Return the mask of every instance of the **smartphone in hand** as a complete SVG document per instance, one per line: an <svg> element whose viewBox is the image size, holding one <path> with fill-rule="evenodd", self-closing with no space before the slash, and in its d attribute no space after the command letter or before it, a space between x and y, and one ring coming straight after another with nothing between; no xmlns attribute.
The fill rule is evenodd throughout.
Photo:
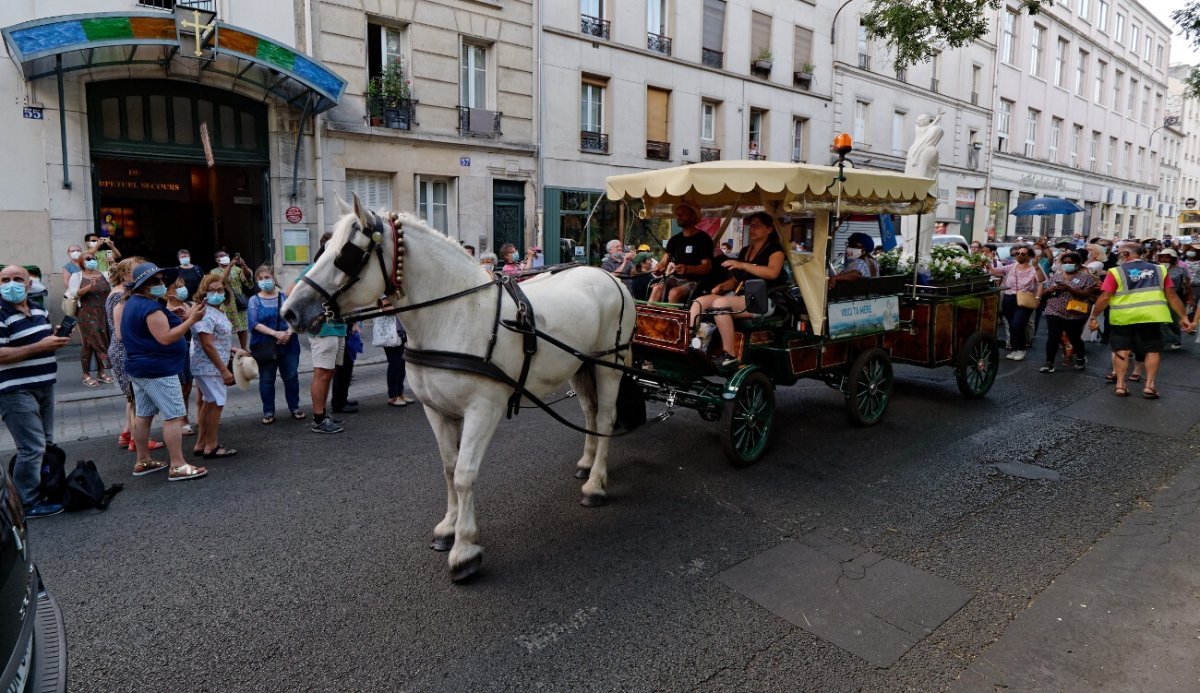
<svg viewBox="0 0 1200 693"><path fill-rule="evenodd" d="M69 316L64 316L55 334L60 337L70 337L77 323L76 318Z"/></svg>

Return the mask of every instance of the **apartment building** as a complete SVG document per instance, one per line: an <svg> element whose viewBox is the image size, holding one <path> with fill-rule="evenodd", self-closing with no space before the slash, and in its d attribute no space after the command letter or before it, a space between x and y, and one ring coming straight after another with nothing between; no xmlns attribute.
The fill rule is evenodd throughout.
<svg viewBox="0 0 1200 693"><path fill-rule="evenodd" d="M902 171L920 114L940 115L944 136L939 144L940 166L936 220L946 222L950 232L983 239L987 218L985 189L991 152L986 145L991 135L995 46L990 36L960 49L939 52L929 61L898 70L884 45L868 40L859 18L869 8L868 0L855 0L837 7L832 23L823 23L819 44L832 57L834 90L832 107L835 129L853 134L856 150L850 159L867 167Z"/></svg>
<svg viewBox="0 0 1200 693"><path fill-rule="evenodd" d="M346 97L324 117L323 170L327 185L344 196L353 191L373 208L413 210L437 228L483 251L511 242L522 252L533 240L535 221L534 5L532 1L404 0L376 3L366 12L361 2L322 0L317 9L317 56L347 79ZM406 85L390 95L385 81L381 93L369 93L370 82L398 63ZM326 206L326 221L337 213Z"/></svg>
<svg viewBox="0 0 1200 693"><path fill-rule="evenodd" d="M286 209L297 204L291 190L304 187L292 164L301 117L333 109L342 95L345 81L303 49L303 21L295 13L293 0L265 0L253 3L213 0L195 2L186 14L175 13L170 0L15 0L0 4L0 25L6 69L0 70L0 95L13 106L2 113L6 163L0 170L0 243L6 248L2 261L40 264L54 291L61 291L58 269L67 261L67 248L92 231L112 236L120 251L173 266L177 249L188 248L199 263L209 264L217 248L240 253L253 263L283 259ZM305 233L302 253L308 255L310 238Z"/></svg>
<svg viewBox="0 0 1200 693"><path fill-rule="evenodd" d="M646 232L643 221L621 217L617 206L601 201L606 175L719 159L763 159L828 164L833 120L833 72L825 41L837 4L830 2L733 2L702 0L687 3L669 0L567 0L542 4L540 47L544 99L540 99L545 243L548 260L597 259L606 240ZM650 232L669 233L669 225Z"/></svg>
<svg viewBox="0 0 1200 693"><path fill-rule="evenodd" d="M1169 67L1169 113L1179 118L1177 128L1184 134L1179 139L1177 153L1179 180L1175 199L1177 231L1180 235L1200 235L1200 205L1197 201L1200 197L1200 100L1185 97L1186 85L1184 81L1192 69L1191 65L1177 64Z"/></svg>
<svg viewBox="0 0 1200 693"><path fill-rule="evenodd" d="M999 10L995 28L998 63L993 137L990 144L995 151L990 183L989 204L997 236L1066 235L1078 230L1089 236L1140 237L1162 233L1155 220L1163 139L1158 131L1165 113L1170 29L1138 3L1121 0L1071 0L1046 7L1033 17L1010 5ZM1022 201L1040 196L1057 196L1075 201L1086 210L1082 215L1037 218L1009 216L1007 212Z"/></svg>

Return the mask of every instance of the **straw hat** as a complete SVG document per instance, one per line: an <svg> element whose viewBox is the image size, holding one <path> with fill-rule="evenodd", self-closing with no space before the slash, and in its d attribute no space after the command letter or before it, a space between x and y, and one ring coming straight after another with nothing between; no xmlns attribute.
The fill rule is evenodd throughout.
<svg viewBox="0 0 1200 693"><path fill-rule="evenodd" d="M252 381L258 380L259 370L256 361L248 354L244 352L239 352L233 356L232 369L237 387L242 390L248 390Z"/></svg>

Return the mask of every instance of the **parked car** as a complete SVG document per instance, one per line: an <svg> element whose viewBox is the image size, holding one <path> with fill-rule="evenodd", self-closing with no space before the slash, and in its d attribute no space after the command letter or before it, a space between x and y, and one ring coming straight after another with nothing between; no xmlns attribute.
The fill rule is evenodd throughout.
<svg viewBox="0 0 1200 693"><path fill-rule="evenodd" d="M932 236L932 245L959 244L970 247L964 236L957 234L937 234Z"/></svg>
<svg viewBox="0 0 1200 693"><path fill-rule="evenodd" d="M19 693L28 692L60 693L66 691L67 659L65 629L61 610L54 598L46 589L34 563L28 542L22 504L6 470L0 465L0 550L0 662L4 662L0 682L0 691Z"/></svg>

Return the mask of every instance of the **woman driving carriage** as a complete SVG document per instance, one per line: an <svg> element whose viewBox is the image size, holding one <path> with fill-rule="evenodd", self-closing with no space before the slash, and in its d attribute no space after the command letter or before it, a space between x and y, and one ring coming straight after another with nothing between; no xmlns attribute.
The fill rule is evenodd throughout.
<svg viewBox="0 0 1200 693"><path fill-rule="evenodd" d="M787 281L783 271L786 255L775 231L772 217L765 212L758 212L747 217L749 236L749 243L742 249L737 258L724 261L721 265L730 271L730 277L713 288L710 293L699 297L693 301L690 307L690 322L694 326L702 313L711 310L721 311L712 315L721 339L723 352L717 360L719 367L726 368L737 364L739 359L728 351L734 342L734 316L755 317L746 312L746 298L743 292L743 284L750 279L764 279L769 289L783 284Z"/></svg>

